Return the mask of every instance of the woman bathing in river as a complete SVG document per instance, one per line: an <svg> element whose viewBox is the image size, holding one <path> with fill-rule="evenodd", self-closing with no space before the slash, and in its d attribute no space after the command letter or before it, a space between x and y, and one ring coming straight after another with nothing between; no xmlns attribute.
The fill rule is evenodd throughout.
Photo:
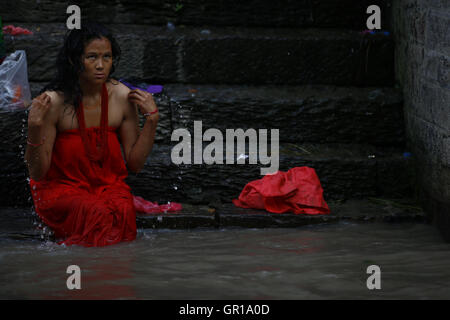
<svg viewBox="0 0 450 320"><path fill-rule="evenodd" d="M136 173L140 171L152 149L159 116L156 105L151 94L138 89L132 90L111 77L120 56L120 48L109 30L98 24L84 22L81 29L69 30L57 60L57 74L54 80L41 91L45 91L34 99L28 115L28 138L25 159L29 171L31 192L36 212L46 225L52 229L60 243L88 246L103 246L136 239L136 213L130 188L124 181L128 174L128 169ZM138 109L146 118L145 124L140 131Z"/></svg>

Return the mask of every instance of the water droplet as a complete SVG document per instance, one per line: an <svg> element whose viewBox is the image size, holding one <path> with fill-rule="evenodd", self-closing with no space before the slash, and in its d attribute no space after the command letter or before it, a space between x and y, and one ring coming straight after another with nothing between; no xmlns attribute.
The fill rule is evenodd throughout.
<svg viewBox="0 0 450 320"><path fill-rule="evenodd" d="M167 24L167 28L172 31L175 30L175 25L173 23L169 22Z"/></svg>

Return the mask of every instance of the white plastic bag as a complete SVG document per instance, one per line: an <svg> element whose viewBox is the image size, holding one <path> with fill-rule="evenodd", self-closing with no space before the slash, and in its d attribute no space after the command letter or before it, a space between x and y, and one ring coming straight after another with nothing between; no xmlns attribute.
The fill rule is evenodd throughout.
<svg viewBox="0 0 450 320"><path fill-rule="evenodd" d="M0 111L9 111L27 108L31 103L31 93L28 80L27 65L26 52L23 50L18 50L7 56L0 66Z"/></svg>

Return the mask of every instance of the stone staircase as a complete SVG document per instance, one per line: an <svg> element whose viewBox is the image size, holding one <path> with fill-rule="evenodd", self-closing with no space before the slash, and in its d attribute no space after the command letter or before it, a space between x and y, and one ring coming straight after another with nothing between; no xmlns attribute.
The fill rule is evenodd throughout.
<svg viewBox="0 0 450 320"><path fill-rule="evenodd" d="M161 115L154 147L143 171L129 176L127 180L136 195L161 203L172 201L193 205L230 206L231 199L237 198L247 182L260 178L261 164L245 164L209 165L205 164L175 165L170 158L171 150L176 143L170 140L174 129L185 128L193 135L194 121L202 121L203 130L217 128L225 135L225 129L279 129L279 170L286 171L293 167L308 166L315 169L322 184L326 201L364 200L370 198L407 198L411 196L411 163L405 152L402 98L400 91L394 87L394 43L391 35L360 33L365 29L366 9L370 4L378 4L382 10L382 28L389 31L389 1L332 0L266 1L137 1L119 0L113 5L105 1L93 2L79 1L83 16L97 17L114 31L123 51L116 78L125 78L137 84L163 84L164 92L155 96ZM20 10L8 11L2 16L4 23L18 25L33 31L34 35L12 37L5 36L7 51L25 49L28 56L30 82L34 97L51 78L57 51L63 42L67 4L45 1L26 6L27 1L18 1ZM7 156L0 164L2 179L2 205L30 205L24 164L17 161L22 137L10 131L11 126L22 130L24 115L16 112L5 115L0 128L3 136L8 137L1 150Z"/></svg>

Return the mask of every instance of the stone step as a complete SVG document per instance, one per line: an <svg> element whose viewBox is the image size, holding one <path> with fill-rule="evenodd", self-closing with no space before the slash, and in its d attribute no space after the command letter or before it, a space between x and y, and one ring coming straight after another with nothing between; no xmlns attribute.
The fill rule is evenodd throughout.
<svg viewBox="0 0 450 320"><path fill-rule="evenodd" d="M166 85L165 92L171 99L161 99L160 105L166 100L170 101L171 116L173 129L186 128L193 133L194 121L201 121L203 129L214 128L221 130L225 134L225 129L244 129L274 128L279 129L280 142L301 143L364 143L381 146L402 146L404 141L402 93L393 88L377 87L358 88L354 87L319 86L218 86L196 85Z"/></svg>
<svg viewBox="0 0 450 320"><path fill-rule="evenodd" d="M381 34L372 35L350 30L336 29L280 29L217 27L209 28L207 33L200 28L181 27L171 31L163 27L135 25L110 25L123 51L121 60L114 77L125 78L132 76L163 84L173 83L220 84L276 84L283 85L320 84L344 86L392 86L394 82L394 43L392 37ZM27 51L29 77L30 81L49 81L54 76L56 56L63 43L63 36L67 30L64 24L36 24L24 23L20 24L36 33L32 35L5 36L5 45L8 52L21 49Z"/></svg>
<svg viewBox="0 0 450 320"><path fill-rule="evenodd" d="M202 121L203 130L214 127L225 133L226 128L240 129L276 128L280 130L280 142L303 143L365 143L378 146L403 146L405 138L404 132L402 95L397 89L382 87L367 87L363 88L351 87L321 86L266 86L188 85L170 84L164 86L164 94L155 94L155 100L161 115L155 139L159 143L169 143L173 130L180 128L185 128L193 133L194 121ZM30 83L34 98L45 83ZM136 81L136 83L146 88L147 84Z"/></svg>
<svg viewBox="0 0 450 320"><path fill-rule="evenodd" d="M296 215L291 213L275 214L262 210L238 208L231 204L225 204L214 208L202 205L195 205L182 203L182 211L153 214L147 214L137 213L136 222L138 229L186 229L205 228L210 229L239 228L298 228L310 225L325 225L333 223L369 223L373 222L396 223L425 223L430 221L419 205L409 198L394 199L376 198L352 200L342 202L328 201L331 213L327 215ZM31 207L16 208L12 207L0 207L0 239L28 240L47 239L40 228L32 224L37 220L33 218Z"/></svg>
<svg viewBox="0 0 450 320"><path fill-rule="evenodd" d="M402 196L411 194L410 175L412 162L410 158L405 158L400 150L385 148L376 148L362 145L338 144L325 145L321 144L292 144L284 143L279 146L278 170L287 171L294 167L308 166L314 168L319 178L324 191L324 199L352 199L372 196L391 195ZM165 202L169 201L193 203L207 203L216 202L227 203L238 196L248 182L263 178L261 168L276 167L276 156L272 158L270 163L261 164L259 156L255 164L249 164L249 159L245 159L245 164L237 164L237 159L242 156L235 151L232 157L225 159L225 150L222 164L194 164L192 156L190 164L175 164L171 157L172 147L165 145L154 145L153 149L143 170L137 174L131 173L126 180L131 187L134 194L154 201ZM205 150L206 142L201 150ZM271 146L267 146L267 150L271 150Z"/></svg>
<svg viewBox="0 0 450 320"><path fill-rule="evenodd" d="M200 205L182 204L182 211L156 214L147 214L137 213L137 228L172 229L215 228L231 228L235 227L250 228L295 228L309 225L345 222L361 223L366 222L426 222L427 218L421 207L412 200L407 198L396 199L371 198L367 199L355 199L341 202L329 201L331 213L327 215L311 215L287 213L278 214L256 209L240 208L228 203L215 208Z"/></svg>
<svg viewBox="0 0 450 320"><path fill-rule="evenodd" d="M240 1L234 0L222 1L212 0L208 1L186 0L151 1L117 0L113 2L104 0L96 1L77 1L83 19L93 19L100 22L110 24L136 24L165 25L169 22L179 25L206 26L275 27L320 27L351 28L359 30L366 29L367 7L373 4L379 5L381 9L382 27L389 29L390 25L389 16L390 0L298 0L294 1L286 0L276 1L262 0ZM2 17L4 24L30 22L39 23L44 21L58 23L65 22L68 16L65 9L74 2L64 1L41 0L37 2L33 0L24 1L2 0Z"/></svg>

